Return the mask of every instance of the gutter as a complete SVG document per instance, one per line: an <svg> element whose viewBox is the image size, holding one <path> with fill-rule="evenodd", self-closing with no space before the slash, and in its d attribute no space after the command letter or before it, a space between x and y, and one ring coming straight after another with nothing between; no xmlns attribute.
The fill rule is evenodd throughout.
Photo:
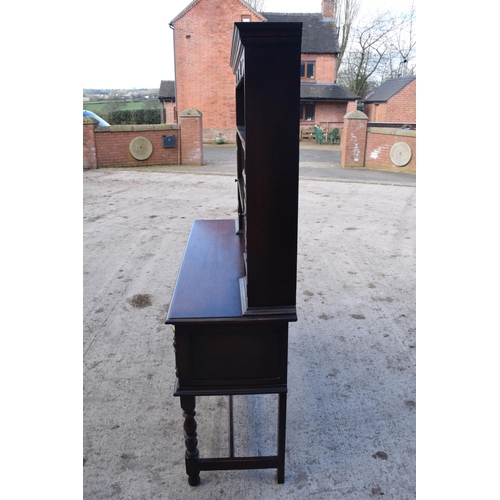
<svg viewBox="0 0 500 500"><path fill-rule="evenodd" d="M177 95L177 83L176 66L175 62L176 60L175 39L175 35L173 36L174 62L174 78L175 86L174 84L175 100L175 104L177 119L177 123L179 123L178 116L179 118L179 111ZM180 166L181 158L181 136L180 129L178 129L178 135L177 133L178 141L178 163ZM174 27L171 21L168 25L174 31Z"/></svg>

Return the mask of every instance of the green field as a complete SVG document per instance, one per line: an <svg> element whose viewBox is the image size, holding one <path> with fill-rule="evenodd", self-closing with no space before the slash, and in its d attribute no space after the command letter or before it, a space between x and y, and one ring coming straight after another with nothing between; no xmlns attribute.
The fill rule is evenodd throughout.
<svg viewBox="0 0 500 500"><path fill-rule="evenodd" d="M96 101L92 102L83 102L83 109L97 113L109 110L112 104L118 103L119 107L113 108L121 111L130 110L134 110L145 109L145 105L150 101L135 101L137 102L129 101ZM158 101L156 101L155 104L157 103L157 107L159 110L160 106Z"/></svg>

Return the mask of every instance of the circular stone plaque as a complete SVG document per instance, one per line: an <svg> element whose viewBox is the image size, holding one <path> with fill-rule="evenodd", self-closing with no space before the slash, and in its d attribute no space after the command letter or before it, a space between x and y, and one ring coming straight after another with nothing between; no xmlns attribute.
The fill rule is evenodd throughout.
<svg viewBox="0 0 500 500"><path fill-rule="evenodd" d="M152 143L147 138L142 136L138 136L131 141L129 145L129 150L131 154L135 159L140 160L144 160L150 157L152 153L153 149Z"/></svg>
<svg viewBox="0 0 500 500"><path fill-rule="evenodd" d="M396 142L392 147L390 151L390 159L396 166L400 167L404 166L408 164L412 157L412 149L407 143L403 142Z"/></svg>

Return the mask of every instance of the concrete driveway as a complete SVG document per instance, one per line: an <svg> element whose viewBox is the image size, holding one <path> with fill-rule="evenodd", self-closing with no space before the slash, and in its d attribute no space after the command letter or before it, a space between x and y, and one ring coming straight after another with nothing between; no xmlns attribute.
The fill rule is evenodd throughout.
<svg viewBox="0 0 500 500"><path fill-rule="evenodd" d="M320 145L314 142L310 143L304 142L300 142L300 154L299 161L302 163L331 163L340 165L341 159L341 149L339 145L330 145L328 144ZM230 161L234 163L236 156L236 146L232 144L216 145L210 144L204 144L204 160L209 163Z"/></svg>
<svg viewBox="0 0 500 500"><path fill-rule="evenodd" d="M416 175L404 172L384 171L365 168L341 168L341 149L339 145L319 145L315 143L308 143L300 142L299 168L301 177L350 182L364 182L384 184L416 186ZM231 144L224 145L204 145L204 166L197 167L197 171L234 175L236 156L236 146Z"/></svg>
<svg viewBox="0 0 500 500"><path fill-rule="evenodd" d="M105 169L84 171L84 305L83 343L84 347L84 499L248 499L263 500L308 498L354 500L381 497L394 500L415 499L415 186L303 178L300 183L298 268L298 322L290 324L288 410L285 485L276 484L274 470L202 472L200 486L189 487L184 467L183 418L178 399L173 397L175 367L171 329L163 324L193 219L235 218L237 208L234 175L214 175L198 170L182 171L174 167L161 170ZM274 454L276 414L274 395L238 397L234 398L236 454ZM199 456L227 456L228 409L226 396L197 399Z"/></svg>

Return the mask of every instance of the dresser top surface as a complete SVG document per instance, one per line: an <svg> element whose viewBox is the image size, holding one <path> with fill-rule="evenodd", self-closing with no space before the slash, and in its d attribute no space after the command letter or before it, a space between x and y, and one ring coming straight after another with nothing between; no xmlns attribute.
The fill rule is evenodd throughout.
<svg viewBox="0 0 500 500"><path fill-rule="evenodd" d="M242 317L242 313L239 281L244 275L243 251L241 238L236 233L235 220L197 220L193 222L168 314L167 323L187 322L199 319L213 319Z"/></svg>

